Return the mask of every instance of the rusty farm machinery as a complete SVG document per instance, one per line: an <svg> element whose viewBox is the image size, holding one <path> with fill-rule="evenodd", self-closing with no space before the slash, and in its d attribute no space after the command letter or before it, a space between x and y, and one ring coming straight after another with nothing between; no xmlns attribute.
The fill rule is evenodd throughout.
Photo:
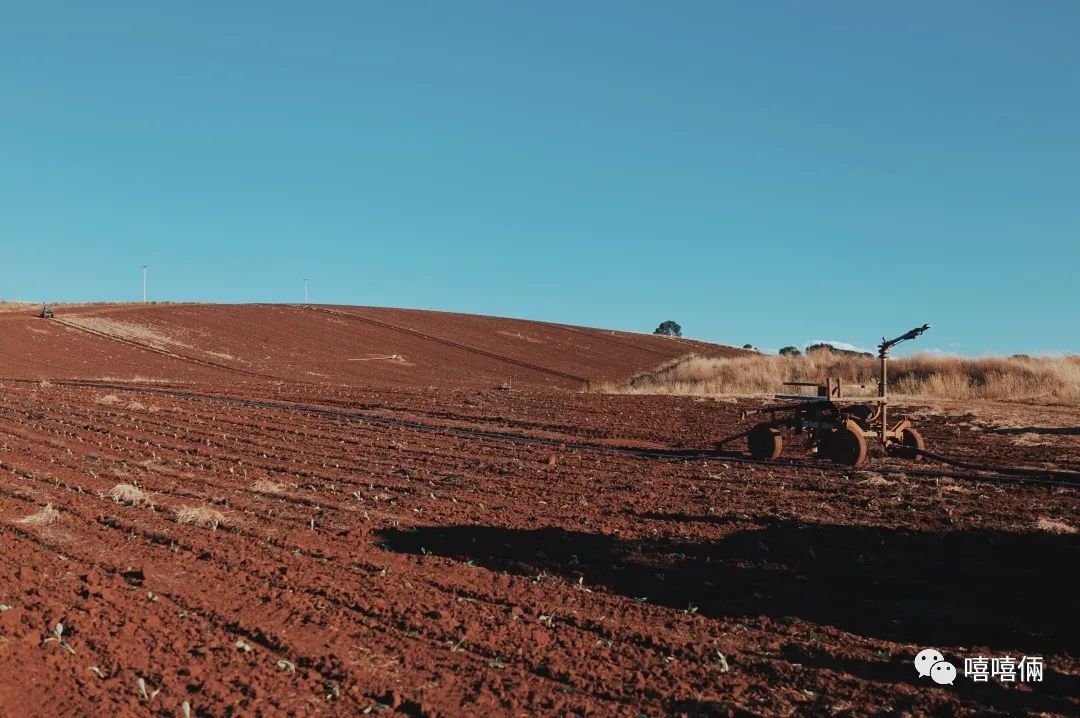
<svg viewBox="0 0 1080 718"><path fill-rule="evenodd" d="M746 434L750 456L760 460L776 459L781 454L784 432L805 438L807 449L842 465L858 466L866 460L869 441L879 441L885 453L908 458L918 458L925 447L923 437L906 417L890 426L888 412L888 359L890 350L899 343L917 338L930 327L927 323L893 339L883 339L878 347L879 375L877 396L867 397L845 396L845 386L837 379L829 378L822 384L787 382L789 386L814 387L817 395L795 394L776 394L775 399L780 403L744 412L744 417L766 415L768 419L756 424Z"/></svg>

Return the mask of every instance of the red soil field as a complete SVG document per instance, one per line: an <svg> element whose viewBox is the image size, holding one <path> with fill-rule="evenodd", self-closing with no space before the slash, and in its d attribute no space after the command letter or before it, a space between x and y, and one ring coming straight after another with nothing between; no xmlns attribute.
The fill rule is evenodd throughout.
<svg viewBox="0 0 1080 718"><path fill-rule="evenodd" d="M741 349L683 339L489 317L414 310L286 305L120 305L58 306L55 320L41 320L28 311L0 313L0 331L6 340L0 347L1 375L13 378L57 379L62 378L167 381L261 382L272 380L323 385L489 388L506 384L519 387L583 388L587 383L624 378L684 355L731 356L745 353Z"/></svg>
<svg viewBox="0 0 1080 718"><path fill-rule="evenodd" d="M1080 557L1075 487L1011 483L937 464L875 458L857 472L786 451L783 462L765 464L711 451L714 439L741 430L740 404L682 397L612 396L580 392L582 381L628 377L684 352L735 351L645 336L455 315L355 308L120 306L61 311L151 327L135 344L88 327L0 315L6 338L0 365L0 715L169 715L320 715L813 715L1080 713L1077 607L1070 571ZM1076 410L983 405L897 407L916 418L931 447L962 460L1068 471L1080 469ZM957 662L970 656L1042 655L1046 668L1042 683L957 682L941 687L917 676L911 661L926 646ZM344 360L379 352L398 353L411 363ZM204 523L182 521L199 508Z"/></svg>

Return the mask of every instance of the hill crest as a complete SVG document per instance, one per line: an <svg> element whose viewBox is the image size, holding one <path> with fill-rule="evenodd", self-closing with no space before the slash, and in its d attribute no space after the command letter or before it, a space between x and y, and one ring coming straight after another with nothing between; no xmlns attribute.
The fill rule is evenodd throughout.
<svg viewBox="0 0 1080 718"><path fill-rule="evenodd" d="M0 377L19 379L79 379L160 382L239 383L269 381L349 386L562 388L581 389L596 383L624 379L685 355L738 356L744 350L694 340L517 319L423 310L335 305L260 304L167 304L57 304L55 319L39 319L31 304L10 305L0 315Z"/></svg>

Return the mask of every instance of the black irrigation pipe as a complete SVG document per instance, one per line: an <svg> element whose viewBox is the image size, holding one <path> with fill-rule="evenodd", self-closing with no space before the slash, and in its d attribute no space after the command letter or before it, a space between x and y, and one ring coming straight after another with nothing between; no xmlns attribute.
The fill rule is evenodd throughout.
<svg viewBox="0 0 1080 718"><path fill-rule="evenodd" d="M967 470L991 472L1034 478L1045 478L1080 487L1080 472L1065 470L1056 470L1019 467L1004 467L993 465L968 462L921 449L917 449L918 454L932 460Z"/></svg>
<svg viewBox="0 0 1080 718"><path fill-rule="evenodd" d="M234 397L171 389L83 380L55 380L57 385L159 395L192 400L207 400L249 408L257 408L364 421L372 424L470 438L483 438L528 445L574 449L642 458L676 461L685 461L715 459L736 463L823 470L827 467L835 471L851 471L851 468L786 459L762 461L741 454L716 450L647 449L523 435L489 430L449 426L330 408L280 401ZM974 464L922 450L920 454L930 459L972 471L988 472L995 475L904 469L904 475L930 478L952 478L978 482L1023 484L1072 488L1080 488L1080 472ZM23 379L1 379L10 382L35 384L39 381Z"/></svg>

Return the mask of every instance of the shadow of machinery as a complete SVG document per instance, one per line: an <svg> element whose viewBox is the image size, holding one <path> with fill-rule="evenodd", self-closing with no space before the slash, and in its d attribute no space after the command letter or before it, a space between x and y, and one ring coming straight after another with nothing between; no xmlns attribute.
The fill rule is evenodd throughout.
<svg viewBox="0 0 1080 718"><path fill-rule="evenodd" d="M700 615L717 617L762 616L798 618L862 635L925 647L988 646L995 655L1078 653L1080 633L1073 577L1080 554L1080 536L978 530L923 532L883 528L798 523L766 519L765 528L736 531L716 543L638 540L552 528L529 530L484 526L421 527L411 530L384 529L379 532L385 547L396 552L444 556L497 571L533 576L546 572L627 596L678 609L696 606ZM962 698L999 710L1075 711L1080 678L1056 672L1048 662L1045 682L1028 691L1010 690L996 683L978 684L959 679L952 689ZM871 681L900 682L921 686L907 657L879 663L860 662L839 658L813 644L792 643L784 652L788 660L852 674ZM652 515L670 521L726 523L722 516Z"/></svg>
<svg viewBox="0 0 1080 718"><path fill-rule="evenodd" d="M762 529L736 531L716 543L683 543L665 540L622 540L617 537L552 528L526 530L479 526L421 527L410 531L387 529L380 532L385 545L396 552L439 555L521 575L554 574L630 597L646 597L649 602L683 610L693 604L702 615L793 617L880 639L928 646L973 645L1043 654L1080 649L1080 622L1073 578L1080 554L1080 536L976 530L934 532L774 521ZM713 521L717 518L672 515L673 520Z"/></svg>

